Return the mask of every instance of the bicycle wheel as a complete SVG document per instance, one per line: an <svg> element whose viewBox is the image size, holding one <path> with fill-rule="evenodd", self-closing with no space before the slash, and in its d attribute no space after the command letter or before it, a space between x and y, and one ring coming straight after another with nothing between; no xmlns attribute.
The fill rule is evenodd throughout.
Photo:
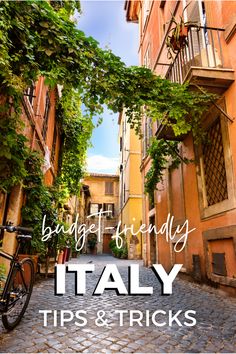
<svg viewBox="0 0 236 354"><path fill-rule="evenodd" d="M28 305L31 295L33 287L34 277L34 267L33 263L31 259L26 258L20 261L21 267L15 266L7 290L7 312L2 315L2 321L5 328L11 330L17 326L24 314Z"/></svg>

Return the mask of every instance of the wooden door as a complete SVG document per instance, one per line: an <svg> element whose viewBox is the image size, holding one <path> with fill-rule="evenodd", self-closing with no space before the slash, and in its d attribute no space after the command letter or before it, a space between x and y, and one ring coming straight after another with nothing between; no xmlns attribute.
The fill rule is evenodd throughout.
<svg viewBox="0 0 236 354"><path fill-rule="evenodd" d="M111 236L113 235L109 234L103 234L103 253L106 253L111 254L111 249L109 247L109 243L111 240Z"/></svg>

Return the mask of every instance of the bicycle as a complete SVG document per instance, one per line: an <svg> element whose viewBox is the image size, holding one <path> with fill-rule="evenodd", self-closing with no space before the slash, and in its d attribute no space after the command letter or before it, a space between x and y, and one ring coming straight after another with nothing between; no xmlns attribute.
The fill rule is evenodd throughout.
<svg viewBox="0 0 236 354"><path fill-rule="evenodd" d="M0 313L2 316L2 323L6 329L11 330L17 326L21 320L27 308L32 293L34 278L34 266L32 260L29 258L25 258L20 261L18 256L21 243L24 241L29 241L33 238L28 234L20 234L23 233L31 233L32 229L16 226L10 224L5 226L0 225L0 230L4 230L11 233L17 232L16 238L18 242L14 255L11 255L1 250L0 251L0 256L11 261L10 267L0 299Z"/></svg>

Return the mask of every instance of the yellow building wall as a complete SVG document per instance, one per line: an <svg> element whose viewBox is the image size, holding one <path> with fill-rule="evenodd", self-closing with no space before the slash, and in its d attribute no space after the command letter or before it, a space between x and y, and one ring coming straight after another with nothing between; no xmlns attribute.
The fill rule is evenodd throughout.
<svg viewBox="0 0 236 354"><path fill-rule="evenodd" d="M120 121L120 137L122 137L122 144L121 161L123 168L122 176L120 176L121 185L120 192L124 196L124 185L125 187L125 203L121 205L119 219L121 220L122 226L133 227L134 233L136 233L142 223L142 182L140 169L141 159L141 143L139 138L130 127L126 120L124 112ZM132 235L130 229L126 235L128 250L128 255L129 259L142 259L142 236L140 233L136 235Z"/></svg>
<svg viewBox="0 0 236 354"><path fill-rule="evenodd" d="M91 203L98 204L110 203L114 204L114 215L110 218L106 218L106 216L102 216L100 228L101 228L100 237L98 237L98 240L96 247L96 253L100 254L104 252L104 243L106 243L105 235L109 234L111 237L116 231L112 229L118 224L118 216L119 194L119 179L118 175L111 175L91 173L83 179L83 183L89 188L90 194L89 200ZM99 226L99 217L91 218L87 218L86 215L85 221L87 228L92 224L96 225L96 230ZM105 194L105 182L113 182L113 194ZM87 249L85 245L85 247L88 252L88 247ZM98 232L96 232L97 236L98 236Z"/></svg>
<svg viewBox="0 0 236 354"><path fill-rule="evenodd" d="M129 198L129 199L122 211L122 228L126 227L124 226L131 227L132 224L132 226L135 233L136 233L138 229L139 229L142 222L142 201L141 197L139 198ZM140 233L139 232L137 236L132 236L130 231L128 231L126 235L127 244L128 248L129 258L136 259L142 258L142 238Z"/></svg>

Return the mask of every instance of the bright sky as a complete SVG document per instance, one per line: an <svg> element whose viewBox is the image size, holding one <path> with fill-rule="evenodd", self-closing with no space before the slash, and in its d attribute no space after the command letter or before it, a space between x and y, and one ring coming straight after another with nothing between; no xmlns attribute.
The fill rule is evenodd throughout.
<svg viewBox="0 0 236 354"><path fill-rule="evenodd" d="M100 1L86 0L81 0L82 12L83 12L78 22L78 28L84 31L87 36L91 36L97 40L102 48L108 47L128 65L138 65L138 24L126 23L124 5L125 1L115 0ZM92 139L93 148L89 149L88 154L88 172L111 173L117 173L119 151L118 138L118 115L110 112L106 110L103 116L103 123L97 128L94 131Z"/></svg>

